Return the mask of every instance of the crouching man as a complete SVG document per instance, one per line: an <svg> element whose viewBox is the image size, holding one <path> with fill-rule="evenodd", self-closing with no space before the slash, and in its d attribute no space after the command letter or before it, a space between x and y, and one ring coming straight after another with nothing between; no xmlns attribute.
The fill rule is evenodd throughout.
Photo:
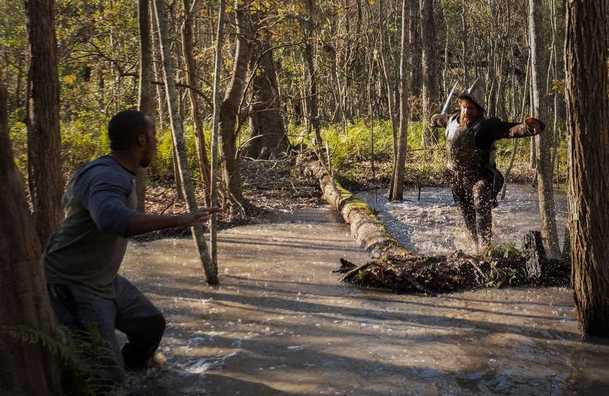
<svg viewBox="0 0 609 396"><path fill-rule="evenodd" d="M529 137L538 134L546 127L541 121L530 117L523 123L504 122L496 118L485 118L485 111L482 93L474 87L458 96L459 111L451 115L445 114L435 114L431 120L432 127L446 127L447 164L452 192L460 207L467 228L477 248L487 249L490 245L492 234L492 208L497 206L497 196L505 180L495 165L495 142L500 139Z"/></svg>
<svg viewBox="0 0 609 396"><path fill-rule="evenodd" d="M127 279L117 274L126 250L127 237L165 228L190 226L207 221L211 209L204 209L197 213L173 216L138 213L136 207L135 173L138 167L148 167L156 150L155 128L152 121L138 110L128 110L116 114L109 123L108 130L111 153L88 163L76 172L69 184L63 198L65 221L49 239L43 256L51 302L58 320L74 334L84 334L89 340L97 337L108 353L100 354L97 350L82 351L83 358L94 367L101 369L93 375L98 384L111 387L124 382L124 369L141 369L154 365L155 353L165 329L165 319L159 310ZM120 350L115 335L115 328L126 334L128 341Z"/></svg>

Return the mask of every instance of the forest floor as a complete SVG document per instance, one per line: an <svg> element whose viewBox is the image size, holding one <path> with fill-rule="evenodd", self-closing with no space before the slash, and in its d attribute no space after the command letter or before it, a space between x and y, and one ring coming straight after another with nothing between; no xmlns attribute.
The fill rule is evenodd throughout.
<svg viewBox="0 0 609 396"><path fill-rule="evenodd" d="M169 359L165 367L130 377L131 389L135 395L389 395L499 394L538 395L571 394L609 394L608 345L581 342L578 337L571 290L562 288L488 289L430 297L415 295L398 295L341 284L334 273L340 257L362 263L368 255L352 241L347 226L340 223L329 207L311 207L288 212L275 210L267 213L263 222L223 230L219 236L220 287L207 287L190 239L167 239L131 244L122 271L165 313L168 325L161 349Z"/></svg>

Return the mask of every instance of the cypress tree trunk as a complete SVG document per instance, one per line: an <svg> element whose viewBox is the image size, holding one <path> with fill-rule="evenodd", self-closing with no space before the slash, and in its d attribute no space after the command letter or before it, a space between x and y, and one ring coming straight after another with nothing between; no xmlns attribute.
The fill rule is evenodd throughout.
<svg viewBox="0 0 609 396"><path fill-rule="evenodd" d="M256 42L256 56L252 57L252 68L254 68L252 100L250 112L251 130L252 140L248 148L248 154L254 158L276 158L287 146L288 140L281 113L281 103L278 84L270 38L266 32Z"/></svg>
<svg viewBox="0 0 609 396"><path fill-rule="evenodd" d="M139 31L140 53L140 61L138 109L153 119L154 96L153 77L154 72L153 69L152 44L150 12L150 7L149 0L138 0L138 17ZM145 210L145 190L146 168L138 167L136 175L137 201L137 209L143 213Z"/></svg>
<svg viewBox="0 0 609 396"><path fill-rule="evenodd" d="M587 1L583 0L572 0L567 3L565 70L566 74L567 123L570 136L570 155L571 167L569 177L570 228L571 244L572 280L579 319L584 335L591 336L609 337L609 199L609 174L606 167L609 162L609 109L607 65L608 53L607 43L608 35L608 0Z"/></svg>
<svg viewBox="0 0 609 396"><path fill-rule="evenodd" d="M399 123L398 140L395 145L397 152L395 156L394 170L392 182L392 186L390 200L403 200L403 195L404 175L406 158L408 123L408 71L409 67L406 54L407 42L408 6L407 4L409 0L402 0L402 22L401 43L400 66L400 108Z"/></svg>
<svg viewBox="0 0 609 396"><path fill-rule="evenodd" d="M60 149L61 145L59 111L59 88L57 68L57 50L54 23L54 15L55 11L54 0L27 0L26 5L27 23L31 61L30 74L31 94L28 115L28 158L29 186L34 212L35 224L40 240L44 245L63 217L61 202L63 186Z"/></svg>
<svg viewBox="0 0 609 396"><path fill-rule="evenodd" d="M188 89L191 106L192 117L195 128L195 139L198 158L199 169L201 176L203 187L206 192L207 197L209 193L209 161L204 136L203 124L201 111L197 95L193 88L198 86L198 82L196 64L193 54L193 43L192 14L188 0L183 0L183 6L185 11L185 15L181 33L182 37L182 43L183 55L186 68L186 76L187 84L192 88Z"/></svg>
<svg viewBox="0 0 609 396"><path fill-rule="evenodd" d="M0 74L0 185L4 186L0 197L0 286L0 354L3 362L0 366L0 393L5 395L24 396L34 396L61 395L59 363L49 350L39 342L32 343L18 337L24 337L26 330L42 334L48 337L56 337L56 322L49 302L43 268L40 264L40 243L35 229L33 220L27 208L22 179L13 162L13 155L8 133L7 90Z"/></svg>
<svg viewBox="0 0 609 396"><path fill-rule="evenodd" d="M436 62L435 60L437 55L435 49L436 31L433 4L433 0L420 0L420 12L422 45L422 114L424 123L428 123L431 117L434 103L437 101L437 85ZM427 126L424 131L423 136L423 146L427 147L437 140L437 135L434 129Z"/></svg>
<svg viewBox="0 0 609 396"><path fill-rule="evenodd" d="M219 129L221 97L219 84L221 77L222 64L223 64L222 50L224 35L225 13L225 0L220 0L216 36L214 67L213 94L213 109L211 145L210 193L210 207L218 207L218 201L217 184L218 158ZM210 221L210 235L209 235L211 250L211 258L214 266L217 267L217 231L216 216L214 213Z"/></svg>
<svg viewBox="0 0 609 396"><path fill-rule="evenodd" d="M237 40L235 50L234 65L231 80L220 109L220 142L222 153L222 167L223 177L230 205L230 211L234 214L240 209L244 210L248 206L242 193L239 163L237 156L237 125L242 97L243 97L246 83L246 76L252 52L252 44L254 37L254 33L249 12L249 1L244 2L236 0L235 4L237 29Z"/></svg>
<svg viewBox="0 0 609 396"><path fill-rule="evenodd" d="M164 0L154 0L154 6L159 34L159 39L160 51L163 63L165 88L173 140L182 188L188 210L191 212L197 212L198 208L194 192L194 186L191 173L188 162L182 122L177 105L177 93L176 84L174 80L175 70L168 37L167 20ZM200 224L191 228L194 241L206 274L208 284L213 285L218 284L217 269L213 266L203 234L203 228Z"/></svg>
<svg viewBox="0 0 609 396"><path fill-rule="evenodd" d="M542 226L541 231L550 256L557 259L560 255L560 249L556 221L555 205L553 193L553 171L550 159L552 140L550 127L544 132L536 137L536 147L538 190L540 218ZM529 0L529 38L531 49L531 72L533 107L533 116L548 123L549 113L549 105L546 94L547 90L544 83L548 60L545 54L546 50L542 47L543 35L542 24L543 20L541 11L542 3L535 0Z"/></svg>
<svg viewBox="0 0 609 396"><path fill-rule="evenodd" d="M307 14L306 16L307 20L304 22L305 42L304 50L305 70L306 84L307 90L306 103L309 126L313 128L315 135L315 144L321 148L322 142L318 106L317 88L316 73L314 59L314 48L312 42L313 38L315 11L315 4L314 0L304 0Z"/></svg>

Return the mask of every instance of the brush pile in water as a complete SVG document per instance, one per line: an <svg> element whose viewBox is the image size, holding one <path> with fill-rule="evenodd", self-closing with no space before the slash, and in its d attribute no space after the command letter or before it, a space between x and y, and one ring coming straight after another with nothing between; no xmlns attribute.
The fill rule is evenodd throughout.
<svg viewBox="0 0 609 396"><path fill-rule="evenodd" d="M360 286L391 289L396 292L420 292L428 294L444 293L476 288L532 285L545 286L568 286L570 276L570 264L568 259L549 259L545 257L540 236L534 231L525 236L525 246L522 251L510 246L499 246L481 257L474 257L459 251L447 256L387 255L380 259L371 261L359 266L341 259L341 266L336 272L343 273L342 281L352 283Z"/></svg>

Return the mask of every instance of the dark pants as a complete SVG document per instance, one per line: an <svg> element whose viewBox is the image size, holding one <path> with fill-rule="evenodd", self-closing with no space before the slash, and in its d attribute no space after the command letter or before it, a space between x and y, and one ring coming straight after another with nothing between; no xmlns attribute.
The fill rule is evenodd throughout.
<svg viewBox="0 0 609 396"><path fill-rule="evenodd" d="M125 277L117 276L113 282L115 298L111 299L100 297L85 287L69 285L49 285L51 303L59 321L70 330L72 338L83 341L83 334L91 345L95 344L92 339L97 338L102 349L93 348L79 353L84 361L94 367L94 377L106 384L121 384L124 380L124 368L131 369L145 368L148 360L152 357L159 344L165 329L165 319L159 310L133 285ZM120 350L115 334L115 328L126 334L128 341ZM81 349L83 342L76 346Z"/></svg>
<svg viewBox="0 0 609 396"><path fill-rule="evenodd" d="M451 177L451 188L454 198L458 203L462 212L466 226L477 247L480 238L482 243L485 247L490 245L492 234L492 208L498 205L496 199L498 194L501 190L505 179L497 169L489 169L479 174L474 174L462 172L452 172Z"/></svg>

